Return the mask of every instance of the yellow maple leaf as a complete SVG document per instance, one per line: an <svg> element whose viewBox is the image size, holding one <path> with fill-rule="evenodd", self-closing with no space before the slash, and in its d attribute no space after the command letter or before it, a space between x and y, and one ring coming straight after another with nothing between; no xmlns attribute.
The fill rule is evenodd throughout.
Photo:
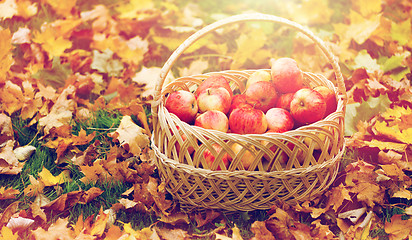
<svg viewBox="0 0 412 240"><path fill-rule="evenodd" d="M129 0L131 1L127 4L123 4L119 5L116 9L120 14L119 18L136 18L136 12L146 9L152 9L154 6L154 4L152 0Z"/></svg>
<svg viewBox="0 0 412 240"><path fill-rule="evenodd" d="M34 32L34 36L33 41L34 42L41 44L43 48L50 56L50 57L57 56L61 56L64 52L66 49L71 48L72 44L72 42L71 41L66 39L62 36L57 33L52 27L48 26L41 32Z"/></svg>
<svg viewBox="0 0 412 240"><path fill-rule="evenodd" d="M367 17L373 14L377 14L381 12L382 8L382 1L380 0L352 0L352 8L358 11L362 16Z"/></svg>
<svg viewBox="0 0 412 240"><path fill-rule="evenodd" d="M368 18L363 17L362 15L355 11L351 10L349 15L350 25L342 23L332 24L335 30L335 33L339 36L340 40L339 46L346 55L342 55L339 57L343 60L349 59L354 56L348 53L349 46L352 39L359 44L363 44L375 31L380 25L381 14L372 15Z"/></svg>
<svg viewBox="0 0 412 240"><path fill-rule="evenodd" d="M18 240L19 238L18 232L14 233L13 232L11 229L5 226L3 226L0 233L1 233L0 238L0 240Z"/></svg>
<svg viewBox="0 0 412 240"><path fill-rule="evenodd" d="M408 144L412 144L412 128L405 129L401 131L398 125L389 126L385 121L377 121L373 127L375 131L379 134L387 137L391 139L395 140Z"/></svg>
<svg viewBox="0 0 412 240"><path fill-rule="evenodd" d="M291 19L295 21L304 25L316 24L329 23L330 18L333 14L334 10L328 6L329 2L328 0L303 0L300 4L290 1L282 1L282 8L287 9L288 14ZM310 11L307 10L310 9Z"/></svg>
<svg viewBox="0 0 412 240"><path fill-rule="evenodd" d="M71 11L72 9L76 4L77 0L68 0L64 1L56 0L42 0L42 2L46 2L47 3L55 10L57 14L64 16L68 16L72 15Z"/></svg>
<svg viewBox="0 0 412 240"><path fill-rule="evenodd" d="M245 62L253 56L251 60L255 61L255 57L256 53L263 47L267 39L266 35L262 29L252 29L250 33L240 35L240 37L236 40L237 46L237 50L232 58L234 59L231 65L231 69L239 69L243 66ZM261 64L261 62L254 62L257 64ZM264 51L267 52L269 51Z"/></svg>
<svg viewBox="0 0 412 240"><path fill-rule="evenodd" d="M100 237L104 233L106 226L107 223L109 219L110 215L103 212L103 210L101 207L99 214L96 218L96 220L91 227L90 234L91 235Z"/></svg>
<svg viewBox="0 0 412 240"><path fill-rule="evenodd" d="M37 14L38 10L37 3L32 3L31 1L27 0L19 0L17 5L18 11L18 16L22 17L26 19L27 19Z"/></svg>
<svg viewBox="0 0 412 240"><path fill-rule="evenodd" d="M70 171L68 170L66 170L62 172L57 176L55 176L52 174L51 174L49 170L43 167L42 171L39 173L38 174L38 175L45 186L52 186L64 183L65 182L71 181L70 175Z"/></svg>
<svg viewBox="0 0 412 240"><path fill-rule="evenodd" d="M5 30L0 30L0 83L4 82L5 80L6 73L7 73L14 62L12 54L12 48L13 50L12 41L12 35L9 29L3 29Z"/></svg>

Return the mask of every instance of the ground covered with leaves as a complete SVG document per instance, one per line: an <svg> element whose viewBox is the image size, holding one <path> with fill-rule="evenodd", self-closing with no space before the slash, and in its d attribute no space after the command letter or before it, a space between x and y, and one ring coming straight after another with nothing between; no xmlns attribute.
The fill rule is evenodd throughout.
<svg viewBox="0 0 412 240"><path fill-rule="evenodd" d="M186 1L132 0L128 1L86 0L1 0L0 8L0 239L287 239L408 239L412 234L412 162L412 100L411 79L412 59L411 2L407 0L377 0L233 1ZM305 25L321 38L339 59L348 95L345 132L347 147L337 179L323 197L297 205L279 204L266 211L230 213L215 211L185 213L167 192L153 163L154 155L150 148L151 122L151 105L155 85L161 68L172 52L191 34L202 27L226 16L255 11L281 16ZM286 27L270 23L244 23L226 27L204 37L185 52L175 64L168 79L195 74L230 69L246 69L269 68L269 59L284 56L294 57L303 70L322 74L333 81L333 72L330 65L310 40Z"/></svg>

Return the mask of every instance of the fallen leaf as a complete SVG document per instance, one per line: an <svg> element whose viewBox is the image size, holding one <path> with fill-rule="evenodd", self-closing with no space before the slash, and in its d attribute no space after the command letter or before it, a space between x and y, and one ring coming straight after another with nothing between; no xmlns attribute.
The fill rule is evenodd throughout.
<svg viewBox="0 0 412 240"><path fill-rule="evenodd" d="M77 103L74 100L75 87L71 85L66 88L63 91L59 96L51 109L49 114L44 117L40 118L38 124L39 128L43 129L45 135L49 134L50 130L54 127L56 128L65 125L70 125L73 116L73 112L75 111Z"/></svg>
<svg viewBox="0 0 412 240"><path fill-rule="evenodd" d="M271 240L276 240L276 239L273 235L266 227L266 226L265 222L260 221L256 221L252 223L251 228L252 233L254 233L254 237L251 238L251 240L264 240L262 239Z"/></svg>
<svg viewBox="0 0 412 240"><path fill-rule="evenodd" d="M75 237L73 230L67 227L68 223L68 219L66 219L58 218L56 222L52 223L47 229L41 228L42 227L36 229L31 232L34 239L37 240L51 240L51 239L55 240L59 239L60 240L70 240L75 239L76 235Z"/></svg>
<svg viewBox="0 0 412 240"><path fill-rule="evenodd" d="M12 36L10 30L10 29L5 28L7 29L0 29L0 37L1 41L0 48L0 83L4 82L6 78L5 77L13 64L14 63L13 56L12 52L13 48L11 41L12 41ZM6 14L5 10L7 13L7 15L11 16L8 14L13 14L12 11L7 10L5 8L11 8L7 6L7 3L13 3L13 1L8 0L0 4L0 18L4 19L5 18L4 14Z"/></svg>
<svg viewBox="0 0 412 240"><path fill-rule="evenodd" d="M142 69L133 76L132 81L135 82L143 88L145 90L141 93L142 97L143 97L147 98L151 96L153 97L155 92L155 88L159 78L160 74L161 68L157 67L153 67L147 68L143 65ZM169 72L165 80L164 85L166 85L174 80L175 78L171 72Z"/></svg>
<svg viewBox="0 0 412 240"><path fill-rule="evenodd" d="M118 140L121 146L126 147L131 153L135 155L140 155L141 149L149 146L149 138L144 129L134 123L130 116L123 116L119 126L115 132L108 134L111 137Z"/></svg>
<svg viewBox="0 0 412 240"><path fill-rule="evenodd" d="M18 7L15 0L5 0L4 2L0 3L0 18L3 20L10 18L18 14Z"/></svg>
<svg viewBox="0 0 412 240"><path fill-rule="evenodd" d="M49 170L43 167L42 171L38 173L38 175L40 179L44 184L46 186L52 186L60 184L71 181L70 175L70 171L68 170L66 170L62 172L57 176L52 175Z"/></svg>
<svg viewBox="0 0 412 240"><path fill-rule="evenodd" d="M411 233L412 225L412 220L404 220L402 219L402 215L398 214L396 214L391 217L390 222L385 222L384 229L387 234L389 234L389 239L404 239L408 237Z"/></svg>
<svg viewBox="0 0 412 240"><path fill-rule="evenodd" d="M18 232L13 233L12 229L9 228L5 226L4 225L1 229L0 233L1 235L0 234L1 239L14 240L18 240L20 237L18 233Z"/></svg>
<svg viewBox="0 0 412 240"><path fill-rule="evenodd" d="M5 114L4 113L0 113L0 145L3 145L6 141L15 139L14 138L14 133L11 118Z"/></svg>
<svg viewBox="0 0 412 240"><path fill-rule="evenodd" d="M6 81L4 86L0 91L0 97L2 104L2 110L6 111L9 115L10 115L19 110L23 107L24 99L23 93L21 87L16 84L15 84L10 81Z"/></svg>
<svg viewBox="0 0 412 240"><path fill-rule="evenodd" d="M1 164L0 166L4 168L10 167L11 168L18 167L19 162L14 153L13 150L15 143L15 141L13 140L8 140L4 145L4 146L0 148L0 162L3 161L6 163L5 165Z"/></svg>
<svg viewBox="0 0 412 240"><path fill-rule="evenodd" d="M10 205L6 207L0 215L0 227L2 227L6 225L9 221L13 214L15 214L19 206L19 202L17 201L14 202L10 204Z"/></svg>
<svg viewBox="0 0 412 240"><path fill-rule="evenodd" d="M12 199L16 197L20 192L18 189L9 188L5 189L7 188L5 186L1 186L3 187L0 187L0 200L8 199Z"/></svg>

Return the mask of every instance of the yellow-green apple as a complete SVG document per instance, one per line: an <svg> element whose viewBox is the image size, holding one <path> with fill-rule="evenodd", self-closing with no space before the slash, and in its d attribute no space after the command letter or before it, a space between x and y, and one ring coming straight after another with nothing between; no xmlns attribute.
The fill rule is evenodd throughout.
<svg viewBox="0 0 412 240"><path fill-rule="evenodd" d="M241 164L245 170L248 170L250 166L253 162L257 153L256 148L253 146L249 146L246 148L240 144L238 143L233 143L235 144L231 145L231 150L236 154L234 155L239 155ZM229 158L231 162L233 162L233 158L229 156Z"/></svg>
<svg viewBox="0 0 412 240"><path fill-rule="evenodd" d="M267 120L265 114L260 110L252 107L244 106L246 107L235 108L231 113L229 117L229 127L231 132L239 134L261 134L266 132L267 128Z"/></svg>
<svg viewBox="0 0 412 240"><path fill-rule="evenodd" d="M209 110L197 116L195 120L195 126L204 127L202 128L208 129L219 130L217 131L227 132L228 130L228 117L223 112L216 110Z"/></svg>
<svg viewBox="0 0 412 240"><path fill-rule="evenodd" d="M216 144L213 144L212 146L216 152L217 154L218 155L214 155L209 149L207 149L203 152L203 156L207 165L206 168L204 165L204 168L211 169L212 165L216 159L220 154L220 153L223 149L220 145ZM229 166L230 161L229 160L229 154L227 153L223 153L222 152L223 156L220 156L221 162L219 162L217 167L216 170L220 170L222 169L221 166L225 166L226 168L226 170Z"/></svg>
<svg viewBox="0 0 412 240"><path fill-rule="evenodd" d="M207 78L199 85L194 94L195 94L196 98L205 90L209 88L217 88L222 87L226 89L229 93L232 99L233 96L233 92L228 81L224 76L220 75L212 75Z"/></svg>
<svg viewBox="0 0 412 240"><path fill-rule="evenodd" d="M275 107L282 108L288 111L290 111L290 102L291 102L293 98L294 92L292 93L286 93L282 94L279 96L276 104Z"/></svg>
<svg viewBox="0 0 412 240"><path fill-rule="evenodd" d="M295 60L291 58L286 57L284 58L280 58L272 61L271 66L271 71L272 81L276 88L279 93L284 93L295 92L303 87L303 76L300 68Z"/></svg>
<svg viewBox="0 0 412 240"><path fill-rule="evenodd" d="M275 86L270 82L264 81L260 81L252 84L246 89L245 94L246 95L253 99L257 100L259 103L259 105L256 105L255 108L262 110L264 113L271 108L275 106L277 101L278 95Z"/></svg>
<svg viewBox="0 0 412 240"><path fill-rule="evenodd" d="M251 74L248 78L246 84L246 89L251 85L256 82L263 81L271 81L271 76L270 72L267 71L263 69L259 69Z"/></svg>
<svg viewBox="0 0 412 240"><path fill-rule="evenodd" d="M187 123L191 124L194 122L196 115L198 112L198 106L197 101L193 93L183 90L179 90L174 92L170 93L166 100L165 105L166 109L171 113L175 114L179 119Z"/></svg>
<svg viewBox="0 0 412 240"><path fill-rule="evenodd" d="M197 103L199 108L199 113L203 113L209 110L217 110L222 112L225 114L227 114L231 105L231 101L232 101L230 94L225 88L221 87L214 87L212 88L208 88L203 91L198 95L197 99Z"/></svg>
<svg viewBox="0 0 412 240"><path fill-rule="evenodd" d="M290 113L286 110L282 108L272 108L267 111L265 115L268 123L268 129L272 131L272 132L276 132L280 133L288 131L292 129L294 125L294 122L292 117Z"/></svg>
<svg viewBox="0 0 412 240"><path fill-rule="evenodd" d="M230 108L228 114L229 116L234 109L239 108L244 106L248 106L253 107L259 106L260 103L257 100L250 97L244 94L238 94L233 96Z"/></svg>
<svg viewBox="0 0 412 240"><path fill-rule="evenodd" d="M290 111L293 118L295 122L299 125L303 125L310 124L316 122L320 120L324 117L326 109L326 105L325 100L321 94L314 90L309 88L302 88L295 93L290 105Z"/></svg>
<svg viewBox="0 0 412 240"><path fill-rule="evenodd" d="M337 103L335 94L332 90L325 86L318 86L313 89L318 92L324 97L326 104L326 106L325 117L332 113L333 112L335 112L337 108Z"/></svg>

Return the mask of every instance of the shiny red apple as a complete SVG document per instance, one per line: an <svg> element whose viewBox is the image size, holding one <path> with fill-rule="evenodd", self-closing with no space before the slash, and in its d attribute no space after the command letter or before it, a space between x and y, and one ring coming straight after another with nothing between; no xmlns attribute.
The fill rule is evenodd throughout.
<svg viewBox="0 0 412 240"><path fill-rule="evenodd" d="M228 113L232 101L230 93L224 88L222 87L215 87L211 88L208 88L203 91L199 94L197 98L197 102L200 114L201 113L203 113L209 110L217 110L223 112L224 114Z"/></svg>
<svg viewBox="0 0 412 240"><path fill-rule="evenodd" d="M242 107L252 107L259 106L260 103L257 100L250 97L244 94L238 94L233 96L230 108L228 114L229 116L234 109Z"/></svg>
<svg viewBox="0 0 412 240"><path fill-rule="evenodd" d="M324 117L326 110L326 104L325 100L321 94L314 90L309 88L304 88L299 90L295 93L290 105L291 114L295 122L299 125L303 125L310 124L316 122L320 120Z"/></svg>
<svg viewBox="0 0 412 240"><path fill-rule="evenodd" d="M261 134L266 132L267 128L267 120L265 115L262 110L257 109L252 107L240 107L242 108L237 108L232 111L229 117L229 127L231 132L241 134Z"/></svg>
<svg viewBox="0 0 412 240"><path fill-rule="evenodd" d="M325 86L318 86L313 89L318 92L324 97L326 104L326 106L325 117L332 113L336 111L337 107L337 103L336 98L334 91Z"/></svg>
<svg viewBox="0 0 412 240"><path fill-rule="evenodd" d="M229 127L228 122L228 117L223 112L216 110L209 110L197 116L195 120L195 126L204 127L202 128L208 129L219 130L217 131L227 132Z"/></svg>
<svg viewBox="0 0 412 240"><path fill-rule="evenodd" d="M271 65L271 69L272 81L276 88L279 93L286 93L295 92L303 87L303 76L300 68L295 60L291 58L286 57L284 58L280 58L273 61Z"/></svg>
<svg viewBox="0 0 412 240"><path fill-rule="evenodd" d="M175 114L179 119L187 123L191 124L194 122L196 115L198 112L198 107L196 99L193 93L183 90L179 90L174 92L170 93L166 100L165 105L166 109L171 113Z"/></svg>
<svg viewBox="0 0 412 240"><path fill-rule="evenodd" d="M294 91L293 93L286 93L282 94L279 96L276 104L275 107L282 108L288 111L290 111L290 103L292 100L294 95Z"/></svg>
<svg viewBox="0 0 412 240"><path fill-rule="evenodd" d="M246 89L245 94L246 95L253 99L258 101L260 103L254 107L261 110L264 112L264 113L271 108L273 108L276 104L278 96L278 94L275 87L271 82L265 81L260 81L252 84Z"/></svg>
<svg viewBox="0 0 412 240"><path fill-rule="evenodd" d="M205 90L209 88L217 88L222 87L226 89L229 93L232 99L233 95L233 92L230 86L229 82L224 76L216 74L217 75L212 75L207 78L199 85L194 94L195 94L196 98Z"/></svg>
<svg viewBox="0 0 412 240"><path fill-rule="evenodd" d="M294 125L294 122L292 117L290 113L286 110L282 108L270 108L266 113L266 117L268 124L268 129L272 132L276 132L280 133L288 131L292 129Z"/></svg>

